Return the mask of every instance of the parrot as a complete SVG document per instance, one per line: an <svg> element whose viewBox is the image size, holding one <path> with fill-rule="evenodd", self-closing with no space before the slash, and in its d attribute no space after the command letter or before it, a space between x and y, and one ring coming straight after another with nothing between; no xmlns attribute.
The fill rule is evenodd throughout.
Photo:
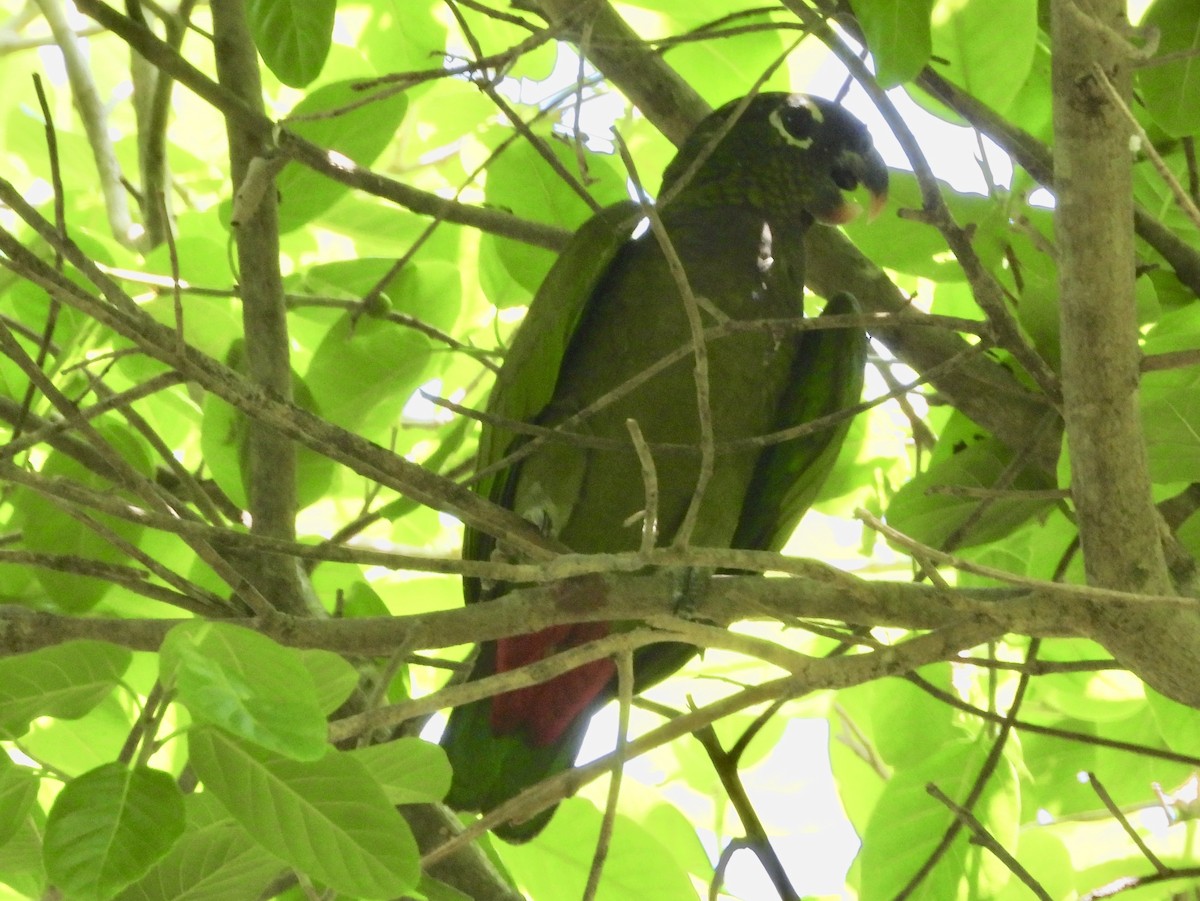
<svg viewBox="0 0 1200 901"><path fill-rule="evenodd" d="M694 547L780 550L827 477L849 429L849 419L797 439L756 445L751 441L850 407L860 400L868 345L865 329L788 329L786 320L804 319L804 233L814 223L844 225L862 209L844 193L866 187L873 217L887 202L888 170L863 123L836 103L806 93L763 92L724 104L697 126L665 169L655 211L684 273L681 278L636 201L606 206L581 226L541 283L508 349L489 396L479 441L476 491L525 518L577 554L635 551L641 546L646 482L626 421L636 419L656 465L658 543L673 542L697 490L702 426L693 352L683 354L631 389L625 384L670 354L694 345L685 291L690 290L704 330L735 322L762 323L705 337L713 465L686 543ZM454 771L447 805L461 811L489 811L526 788L573 765L592 715L617 695L615 663L603 658L536 685L455 707L440 740ZM635 624L584 622L480 644L469 679L511 670ZM682 667L698 651L688 644L665 642L642 647L633 654L634 690L639 692ZM554 807L521 821L502 824L493 831L507 841L527 841L544 829ZM504 553L493 537L468 527L464 533L463 557L484 562ZM514 586L466 578L463 592L468 603L495 599ZM854 313L857 305L849 294L834 294L821 316ZM535 439L505 427L505 423L529 423L555 432Z"/></svg>

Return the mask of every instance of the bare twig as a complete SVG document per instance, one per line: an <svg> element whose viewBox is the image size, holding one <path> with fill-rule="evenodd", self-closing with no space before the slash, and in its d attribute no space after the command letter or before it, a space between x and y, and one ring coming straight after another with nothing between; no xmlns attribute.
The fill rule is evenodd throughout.
<svg viewBox="0 0 1200 901"><path fill-rule="evenodd" d="M1137 120L1099 63L1094 63L1092 67L1093 76L1123 117L1137 139L1136 148L1146 154L1156 171L1170 190L1172 196L1196 229L1200 231L1200 210L1189 193L1183 187L1161 157L1147 133ZM1134 149L1131 142L1130 152Z"/></svg>
<svg viewBox="0 0 1200 901"><path fill-rule="evenodd" d="M958 821L970 829L976 840L990 851L1041 901L1052 901L1051 897L1041 885L1015 857L1004 848L966 807L957 804L936 785L931 783L927 787L927 792L953 812Z"/></svg>
<svg viewBox="0 0 1200 901"><path fill-rule="evenodd" d="M655 461L636 420L631 418L626 420L626 426L638 457L641 468L644 494L644 506L641 512L642 519L641 540L640 550L644 553L648 553L656 546L658 533L658 482Z"/></svg>
<svg viewBox="0 0 1200 901"><path fill-rule="evenodd" d="M1169 869L1149 847L1116 804L1095 773L1089 771L1081 775L1093 790L1101 802L1146 859L1155 869L1158 874L1162 875L1168 873Z"/></svg>
<svg viewBox="0 0 1200 901"><path fill-rule="evenodd" d="M1012 731L1015 718L1023 703L1030 681L1030 675L1024 672L1019 679L1009 709L1002 719L1000 729L970 789L961 804L961 809L969 813L978 802L992 775L1002 758L1004 748ZM896 896L897 901L911 897L919 888L921 883L948 851L965 823L964 819L956 818L944 834L923 865ZM1039 642L1035 639L1030 646L1028 656L1036 658Z"/></svg>
<svg viewBox="0 0 1200 901"><path fill-rule="evenodd" d="M618 731L614 753L618 761L611 773L608 792L600 830L583 895L583 901L593 901L598 890L604 863L609 853L624 770L623 764L624 754L628 741L629 723L633 694L634 679L633 658L631 651L625 650L616 655L618 694Z"/></svg>
<svg viewBox="0 0 1200 901"><path fill-rule="evenodd" d="M78 0L77 7L123 39L161 70L211 104L224 115L264 143L274 143L280 152L342 184L388 199L417 213L442 217L447 222L469 225L521 241L554 250L561 250L570 236L565 230L521 219L505 212L456 203L356 166L348 166L340 159L284 129L277 128L275 123L250 107L236 94L215 82L185 60L168 44L143 27L118 13L100 0Z"/></svg>
<svg viewBox="0 0 1200 901"><path fill-rule="evenodd" d="M89 66L82 39L71 26L64 0L36 0L49 25L63 56L76 106L84 126L93 155L111 229L115 238L127 247L138 250L144 234L142 227L132 221L120 169L109 132L104 102L100 97Z"/></svg>
<svg viewBox="0 0 1200 901"><path fill-rule="evenodd" d="M748 743L749 737L782 707L783 699L777 699L755 722L729 751L724 750L712 724L706 725L695 731L694 736L704 748L742 824L746 836L727 846L728 853L742 847L753 852L766 872L782 901L799 901L800 895L796 892L743 784L738 771L739 760Z"/></svg>

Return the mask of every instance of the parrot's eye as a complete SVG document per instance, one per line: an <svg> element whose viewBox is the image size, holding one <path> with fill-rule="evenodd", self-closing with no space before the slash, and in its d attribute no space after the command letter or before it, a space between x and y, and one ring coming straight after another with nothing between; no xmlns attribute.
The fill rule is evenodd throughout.
<svg viewBox="0 0 1200 901"><path fill-rule="evenodd" d="M823 120L821 110L806 97L799 95L793 95L770 114L769 120L788 144L806 149L810 146L817 131Z"/></svg>

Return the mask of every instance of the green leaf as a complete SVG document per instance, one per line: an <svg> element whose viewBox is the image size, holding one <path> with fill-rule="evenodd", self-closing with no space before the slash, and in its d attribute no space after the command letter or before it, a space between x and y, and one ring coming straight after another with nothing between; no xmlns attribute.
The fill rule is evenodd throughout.
<svg viewBox="0 0 1200 901"><path fill-rule="evenodd" d="M1159 724L1159 731L1169 747L1182 753L1191 753L1192 749L1200 746L1200 712L1180 704L1152 690L1147 690L1146 699L1150 710Z"/></svg>
<svg viewBox="0 0 1200 901"><path fill-rule="evenodd" d="M975 99L1003 113L1014 99L1030 73L1038 35L1037 0L1010 0L1001 4L990 0L937 0L932 13L932 55L947 62L938 66L940 74L967 90Z"/></svg>
<svg viewBox="0 0 1200 901"><path fill-rule="evenodd" d="M1115 669L1092 672L1073 672L1051 673L1033 683L1029 693L1030 700L1040 710L1060 712L1064 716L1087 720L1094 723L1120 722L1139 715L1147 709L1144 684L1126 671ZM1105 659L1107 653L1100 645L1081 639L1071 641L1055 642L1044 646L1038 658L1048 663Z"/></svg>
<svg viewBox="0 0 1200 901"><path fill-rule="evenodd" d="M105 899L146 872L153 863L165 854L184 829L183 796L169 774L142 766L132 769L113 762L68 782L56 798L48 817L45 841L45 856L49 877L72 899Z"/></svg>
<svg viewBox="0 0 1200 901"><path fill-rule="evenodd" d="M299 88L311 83L320 73L330 49L336 8L336 0L246 0L246 15L258 50L267 67L287 86Z"/></svg>
<svg viewBox="0 0 1200 901"><path fill-rule="evenodd" d="M439 58L445 53L447 28L444 5L438 0L404 0L403 15L396 15L396 7L390 3L376 3L367 6L370 18L358 36L356 47L379 72L399 72L429 67L431 58ZM455 79L454 84L463 86L490 106L490 103L478 89ZM438 86L440 90L450 80L440 80Z"/></svg>
<svg viewBox="0 0 1200 901"><path fill-rule="evenodd" d="M298 650L299 660L309 672L317 694L319 708L325 716L335 711L350 697L359 681L359 672L340 655L323 649L311 648Z"/></svg>
<svg viewBox="0 0 1200 901"><path fill-rule="evenodd" d="M987 744L963 741L951 744L897 772L888 780L865 832L860 856L861 880L859 898L893 898L931 855L955 817L951 811L927 792L927 785L933 783L955 803L963 802L988 751ZM976 897L990 897L1005 884L1010 874L990 852L968 843L966 830L962 830L922 884L918 897L933 899L959 898L960 883L969 878ZM1019 783L1012 767L1003 760L991 777L978 803L972 811L1001 845L1011 847L1017 836L1019 808Z"/></svg>
<svg viewBox="0 0 1200 901"><path fill-rule="evenodd" d="M445 262L410 263L384 287L392 309L418 321L412 324L395 318L346 313L329 328L314 353L304 378L312 388L315 403L329 420L348 429L378 436L393 428L411 394L447 360L446 345L426 335L422 325L445 332L454 326L461 305L461 285L457 269ZM341 267L323 267L321 279L339 278L341 288L357 297L366 292L390 268L390 261L368 260Z"/></svg>
<svg viewBox="0 0 1200 901"><path fill-rule="evenodd" d="M344 618L353 618L379 616L390 616L391 612L378 593L374 585L364 579L356 579L343 589L344 594L343 613Z"/></svg>
<svg viewBox="0 0 1200 901"><path fill-rule="evenodd" d="M42 897L47 885L43 853L43 839L46 816L40 807L35 804L21 821L15 824L15 833L6 843L0 846L0 882L16 890L18 898L31 898Z"/></svg>
<svg viewBox="0 0 1200 901"><path fill-rule="evenodd" d="M350 755L361 762L382 786L392 804L435 803L443 800L450 787L451 769L445 753L441 747L414 737L403 737L392 741L353 750Z"/></svg>
<svg viewBox="0 0 1200 901"><path fill-rule="evenodd" d="M1059 838L1044 830L1030 829L1022 832L1019 842L1017 860L1051 898L1068 898L1076 896L1075 870L1067 844ZM999 901L1027 901L1030 889L1018 880L1012 879L999 896Z"/></svg>
<svg viewBox="0 0 1200 901"><path fill-rule="evenodd" d="M913 79L929 60L931 49L930 17L935 0L851 0L851 7L865 34L867 46L875 62L877 80L884 87L892 87Z"/></svg>
<svg viewBox="0 0 1200 901"><path fill-rule="evenodd" d="M1045 250L1053 242L1053 229L1047 229L1048 235L1038 232L1032 220L1026 223L1026 231L1014 231L1008 234L1011 271L1019 272L1019 281L1011 288L1019 299L1016 310L1020 325L1033 341L1036 349L1049 364L1057 369L1060 358L1059 333L1059 319L1058 262ZM1039 240L1031 240L1034 234Z"/></svg>
<svg viewBox="0 0 1200 901"><path fill-rule="evenodd" d="M769 11L745 11L737 18L738 26L747 29L744 33L733 33L714 40L684 41L668 50L665 57L671 68L682 76L697 92L717 105L732 98L731 85L751 84L777 59L784 48L784 31L768 27L774 20ZM789 90L789 71L782 67L762 86L762 90ZM677 17L682 13L693 18L695 11L691 4L683 11L677 3L672 5L671 14Z"/></svg>
<svg viewBox="0 0 1200 901"><path fill-rule="evenodd" d="M867 222L864 216L844 227L858 249L878 266L931 279L940 283L961 280L964 276L960 265L946 249L945 241L935 228L914 223L897 215L893 210L922 208L921 190L914 176L909 172L892 171L889 180L889 207L893 212L885 212L876 222ZM940 189L960 225L970 224L978 231L980 226L998 223L1003 214L988 198L973 194L959 194L944 183L940 183ZM976 248L987 266L1002 258L989 246Z"/></svg>
<svg viewBox="0 0 1200 901"><path fill-rule="evenodd" d="M593 209L573 191L527 141L521 141L507 148L488 168L486 198L488 204L526 218L570 229L578 228L590 215ZM509 288L507 281L514 280L530 292L536 291L555 259L551 252L486 233L481 240L481 254L494 254L502 266L503 277L492 268L483 267L484 289L493 303L499 305ZM624 180L608 159L596 154L586 154L590 193L602 206L626 198ZM556 159L578 180L580 176L578 163L573 153L561 142L550 140L545 143ZM515 302L525 302L528 297L522 296Z"/></svg>
<svg viewBox="0 0 1200 901"><path fill-rule="evenodd" d="M859 688L869 699L870 722L861 724L882 760L892 767L903 767L916 764L942 747L968 737L957 721L957 714L952 708L904 679L884 679ZM941 664L921 668L920 675L944 690L954 694L950 681L949 665Z"/></svg>
<svg viewBox="0 0 1200 901"><path fill-rule="evenodd" d="M74 719L85 715L113 692L131 662L131 651L99 641L77 640L19 655L0 658L0 738L15 739L26 733L32 720L40 716Z"/></svg>
<svg viewBox="0 0 1200 901"><path fill-rule="evenodd" d="M21 740L22 750L33 758L68 776L76 776L105 764L117 758L129 737L136 711L131 708L126 692L111 692L82 717L67 719L43 717L35 720L27 733ZM128 672L124 680L130 681Z"/></svg>
<svg viewBox="0 0 1200 901"><path fill-rule="evenodd" d="M568 799L561 804L545 830L536 841L526 844L506 846L500 849L502 858L520 885L539 901L573 901L581 897L592 862L602 814L594 805L584 799ZM624 815L618 815L608 856L595 898L599 901L626 901L633 898L652 898L659 901L695 901L696 893L687 874L655 836Z"/></svg>
<svg viewBox="0 0 1200 901"><path fill-rule="evenodd" d="M927 470L917 475L899 489L887 507L887 518L890 525L920 542L935 547L941 547L978 509L982 501L977 497L938 493L939 489L993 489L1013 459L1013 453L991 435L965 441L948 441L944 435L939 441L938 452ZM989 499L987 508L962 537L957 547L970 547L994 541L1010 533L1029 519L1047 510L1054 504L1053 500L1014 498ZM1044 490L1056 487L1045 474L1027 468L1013 480L1011 487L1024 490Z"/></svg>
<svg viewBox="0 0 1200 901"><path fill-rule="evenodd" d="M1200 6L1192 0L1156 0L1147 11L1142 25L1158 28L1157 57L1173 56L1175 61L1159 65L1152 57L1149 65L1136 69L1142 99L1156 124L1173 137L1185 137L1200 132L1200 14Z"/></svg>
<svg viewBox="0 0 1200 901"><path fill-rule="evenodd" d="M1157 781L1166 791L1175 791L1182 783L1195 777L1195 768L1187 764L1154 759L1140 755L1131 755L1124 750L1100 746L1095 749L1095 772L1103 774L1104 785L1118 805L1145 803L1147 786ZM1156 747L1168 747L1158 732L1159 722L1147 703L1135 715L1119 720L1098 724L1095 733L1102 739ZM1095 809L1096 800L1095 793L1089 786L1079 784L1076 790L1060 790L1060 797L1069 799L1078 792L1077 809ZM1166 725L1170 730L1173 718Z"/></svg>
<svg viewBox="0 0 1200 901"><path fill-rule="evenodd" d="M857 686L837 693L838 707L830 718L828 750L831 771L840 803L848 820L858 835L862 835L886 784L888 775L879 768L870 757L869 749L873 735L869 734L862 736L867 748L862 750L860 742L848 742L839 738L839 729L848 724L857 729L869 725L872 711L868 703L859 708L841 706L843 698L855 704L861 697L869 700L873 695L869 692L859 692L866 686Z"/></svg>
<svg viewBox="0 0 1200 901"><path fill-rule="evenodd" d="M33 770L13 763L7 754L0 754L0 847L13 838L32 810L36 802L39 780Z"/></svg>
<svg viewBox="0 0 1200 901"><path fill-rule="evenodd" d="M1157 378L1158 373L1148 373L1144 380L1141 412L1151 478L1155 483L1166 484L1200 480L1200 397L1196 394L1200 381L1200 367L1186 367L1191 377L1186 385L1178 385L1178 370L1170 386L1163 384L1169 380Z"/></svg>
<svg viewBox="0 0 1200 901"><path fill-rule="evenodd" d="M72 555L105 563L131 563L125 553L100 534L42 496L28 489L22 489L16 494L25 547L32 551L49 554ZM83 613L95 607L112 588L112 582L71 573L38 568L37 576L54 606L71 613ZM143 438L121 423L110 420L96 423L95 427L112 452L120 456L139 473L147 476L153 472L149 451ZM39 474L46 478L61 478L101 492L116 492L111 481L62 451L53 450L47 456ZM100 525L135 547L144 532L143 525L92 511L91 515Z"/></svg>
<svg viewBox="0 0 1200 901"><path fill-rule="evenodd" d="M295 868L338 891L370 898L391 897L411 890L419 878L419 853L409 827L365 767L350 756L332 750L319 760L302 762L285 758L245 744L214 729L198 729L189 734L190 761L208 791L214 794L254 840Z"/></svg>
<svg viewBox="0 0 1200 901"><path fill-rule="evenodd" d="M437 880L427 874L423 874L418 887L418 894L428 901L473 901L470 897L447 884Z"/></svg>
<svg viewBox="0 0 1200 901"><path fill-rule="evenodd" d="M270 639L248 629L223 623L190 621L173 628L163 641L161 652L161 679L177 690L177 700L186 706L195 720L218 726L253 743L297 760L317 760L327 751L327 727L312 677L295 650L282 647Z"/></svg>
<svg viewBox="0 0 1200 901"><path fill-rule="evenodd" d="M343 81L322 86L299 102L290 114L285 126L300 136L364 168L372 165L391 142L405 115L407 100L403 93L381 98L373 98L354 88L356 81ZM297 162L291 162L285 166L276 179L276 188L280 196L279 223L281 233L292 231L313 220L349 192L349 188Z"/></svg>
<svg viewBox="0 0 1200 901"><path fill-rule="evenodd" d="M1021 129L1049 146L1053 140L1053 132L1051 116L1051 56L1048 45L1039 41L1036 45L1028 77L1007 110L1006 117L1010 122L1019 124ZM1019 190L1019 180L1022 176L1018 169L1011 189L1015 192Z"/></svg>
<svg viewBox="0 0 1200 901"><path fill-rule="evenodd" d="M227 899L259 897L267 885L285 868L281 861L252 839L240 825L221 810L222 817L213 822L192 822L191 813L199 796L190 796L185 800L189 815L188 829L164 857L157 861L143 877L123 891L117 901L161 901L168 898L180 901L223 901Z"/></svg>
<svg viewBox="0 0 1200 901"><path fill-rule="evenodd" d="M1200 480L1200 397L1196 394L1200 381L1200 366L1187 366L1171 369L1146 372L1141 381L1141 414L1152 481L1162 484ZM1192 304L1177 311L1164 314L1146 336L1143 349L1146 355L1193 349L1200 340L1200 309Z"/></svg>
<svg viewBox="0 0 1200 901"><path fill-rule="evenodd" d="M329 332L314 354L306 379L313 387L324 415L332 422L345 428L370 434L384 425L394 425L404 404L421 382L421 377L431 360L433 346L426 336L410 328L369 317L356 318L346 313Z"/></svg>
<svg viewBox="0 0 1200 901"><path fill-rule="evenodd" d="M707 883L713 880L713 866L697 831L697 823L679 807L665 800L649 801L649 806L630 814L646 832L654 837L668 851L679 866L694 877Z"/></svg>

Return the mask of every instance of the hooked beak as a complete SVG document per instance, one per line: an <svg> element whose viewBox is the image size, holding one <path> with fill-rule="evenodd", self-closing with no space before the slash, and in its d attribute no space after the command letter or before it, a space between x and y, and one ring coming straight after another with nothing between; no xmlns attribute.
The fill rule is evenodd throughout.
<svg viewBox="0 0 1200 901"><path fill-rule="evenodd" d="M871 155L875 159L869 161L869 166L863 181L872 197L868 214L868 221L874 221L886 207L888 198L888 170L882 159L876 152L872 151Z"/></svg>
<svg viewBox="0 0 1200 901"><path fill-rule="evenodd" d="M865 155L855 155L853 171L862 185L866 187L871 197L867 221L873 221L887 205L889 175L887 167L881 156L873 147Z"/></svg>
<svg viewBox="0 0 1200 901"><path fill-rule="evenodd" d="M868 221L874 221L886 206L888 193L888 169L879 153L873 147L864 154L848 150L838 159L837 168L850 184L842 186L847 189L861 185L866 188L871 198L868 210ZM843 225L853 220L861 211L861 205L847 198L837 207L816 218L826 225Z"/></svg>

